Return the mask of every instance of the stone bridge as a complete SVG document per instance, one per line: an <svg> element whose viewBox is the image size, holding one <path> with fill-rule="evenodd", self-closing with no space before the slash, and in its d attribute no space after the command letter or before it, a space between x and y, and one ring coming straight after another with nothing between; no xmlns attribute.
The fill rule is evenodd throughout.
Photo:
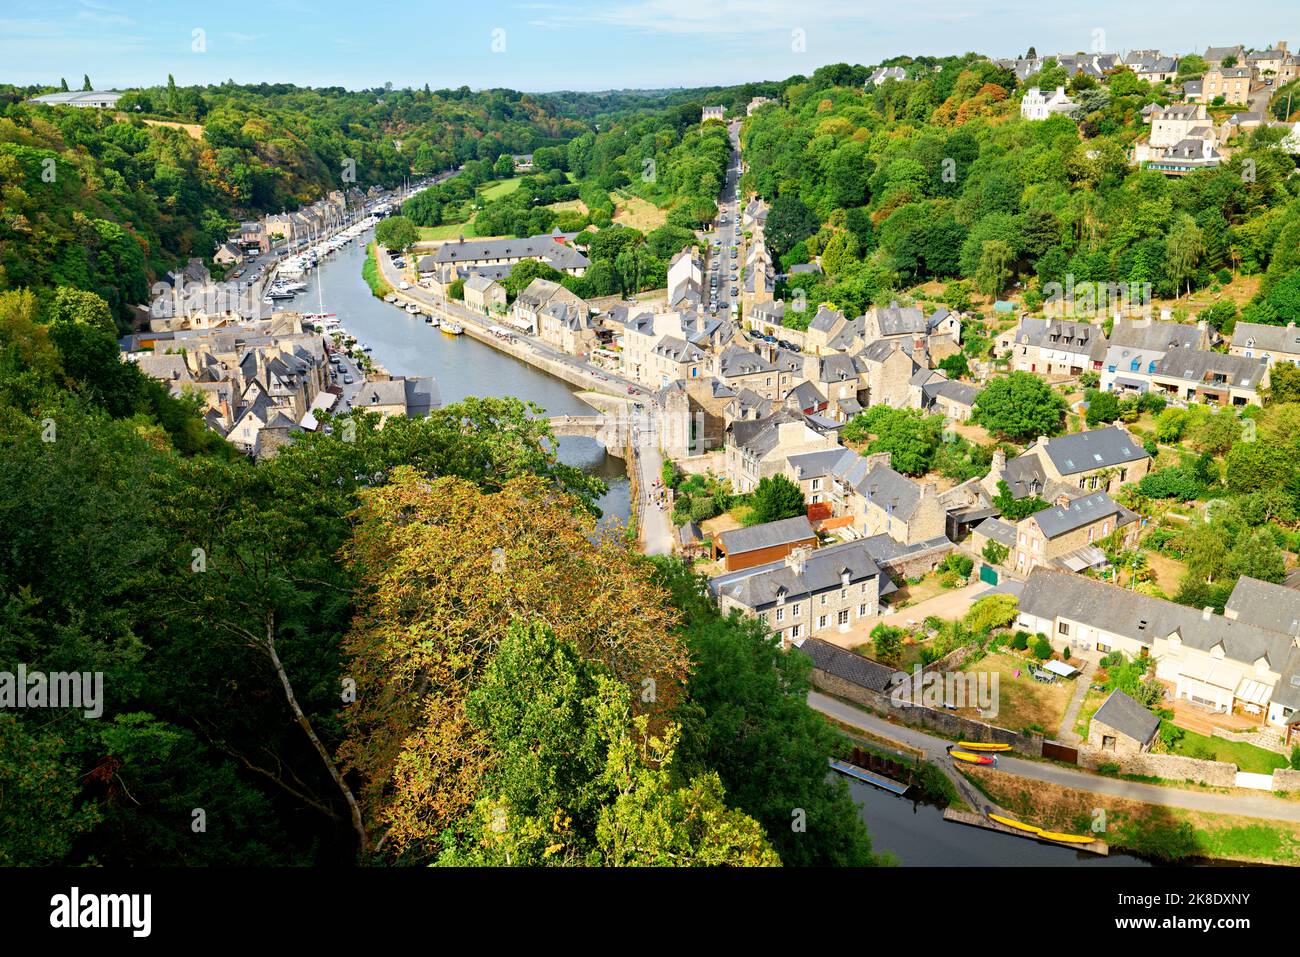
<svg viewBox="0 0 1300 957"><path fill-rule="evenodd" d="M549 423L553 432L557 436L581 436L597 438L603 438L605 429L609 426L617 427L617 417L612 416L608 418L602 415L564 415L551 417Z"/></svg>

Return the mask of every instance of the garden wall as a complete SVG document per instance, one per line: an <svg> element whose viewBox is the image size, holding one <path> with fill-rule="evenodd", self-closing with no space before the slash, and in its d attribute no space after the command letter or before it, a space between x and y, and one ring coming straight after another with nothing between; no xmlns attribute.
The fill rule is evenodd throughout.
<svg viewBox="0 0 1300 957"><path fill-rule="evenodd" d="M896 578L908 579L920 577L933 571L938 565L955 547L950 541L925 550L899 556L881 561L881 566Z"/></svg>
<svg viewBox="0 0 1300 957"><path fill-rule="evenodd" d="M1273 791L1300 791L1300 770L1283 768L1273 770Z"/></svg>
<svg viewBox="0 0 1300 957"><path fill-rule="evenodd" d="M1234 764L1193 758L1178 755L1149 753L1129 754L1119 754L1084 745L1079 748L1079 766L1093 771L1103 764L1119 765L1121 773L1155 777L1176 781L1189 780L1212 786L1235 787L1238 767Z"/></svg>
<svg viewBox="0 0 1300 957"><path fill-rule="evenodd" d="M814 686L827 693L860 704L873 712L906 725L931 731L941 736L961 740L1007 743L1023 753L1036 756L1041 755L1043 738L1040 734L1020 733L963 717L952 712L916 705L896 705L888 693L878 692L818 669L813 669L812 676Z"/></svg>

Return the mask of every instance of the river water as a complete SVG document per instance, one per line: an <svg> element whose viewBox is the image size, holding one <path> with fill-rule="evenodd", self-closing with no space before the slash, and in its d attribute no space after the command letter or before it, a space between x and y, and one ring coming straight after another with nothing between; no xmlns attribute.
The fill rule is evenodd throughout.
<svg viewBox="0 0 1300 957"><path fill-rule="evenodd" d="M576 388L466 335L449 337L398 307L374 297L362 277L365 247L374 235L369 231L330 256L304 278L309 289L294 300L291 308L314 313L322 303L326 313L336 313L341 325L372 349L371 357L394 375L435 376L444 406L470 396L495 397L513 396L536 404L549 415L590 415L595 411L578 397ZM561 437L559 453L561 460L605 481L610 490L598 501L606 519L626 522L630 514L630 488L623 461L606 453L600 442L589 437Z"/></svg>
<svg viewBox="0 0 1300 957"><path fill-rule="evenodd" d="M876 853L891 852L901 866L1029 866L1146 867L1151 865L1137 857L1117 852L1103 857L943 820L942 809L931 803L893 795L867 784L850 779L846 782L870 833Z"/></svg>

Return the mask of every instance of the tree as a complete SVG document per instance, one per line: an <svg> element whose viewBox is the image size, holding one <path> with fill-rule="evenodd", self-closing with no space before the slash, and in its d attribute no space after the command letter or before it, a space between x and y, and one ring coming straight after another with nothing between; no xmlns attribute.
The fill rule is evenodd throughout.
<svg viewBox="0 0 1300 957"><path fill-rule="evenodd" d="M779 256L787 251L800 241L814 234L821 227L816 215L793 193L783 193L772 203L763 233L768 243Z"/></svg>
<svg viewBox="0 0 1300 957"><path fill-rule="evenodd" d="M1013 595L991 595L974 602L964 617L965 624L976 634L987 634L995 629L1007 627L1015 621L1018 613L1018 599Z"/></svg>
<svg viewBox="0 0 1300 957"><path fill-rule="evenodd" d="M873 645L873 652L876 659L887 664L896 662L901 651L903 633L901 629L880 623L872 629L870 635Z"/></svg>
<svg viewBox="0 0 1300 957"><path fill-rule="evenodd" d="M1011 522L1016 522L1046 508L1051 507L1049 503L1036 495L1026 496L1020 499L1015 499L1005 480L999 480L997 487L999 491L993 499L993 503L1003 518Z"/></svg>
<svg viewBox="0 0 1300 957"><path fill-rule="evenodd" d="M1028 372L1014 371L1005 376L995 379L976 396L972 419L992 432L1004 435L1014 440L1024 441L1055 432L1059 428L1066 406L1065 399L1041 378Z"/></svg>
<svg viewBox="0 0 1300 957"><path fill-rule="evenodd" d="M90 80L88 74L85 75L83 75L83 84L82 91L88 92L94 90Z"/></svg>
<svg viewBox="0 0 1300 957"><path fill-rule="evenodd" d="M504 179L510 177L514 171L514 164L511 155L507 154L503 154L498 157L493 165L493 173L497 178Z"/></svg>
<svg viewBox="0 0 1300 957"><path fill-rule="evenodd" d="M762 478L752 496L752 509L747 520L748 524L762 524L798 516L807 513L802 491L798 485L782 474Z"/></svg>
<svg viewBox="0 0 1300 957"><path fill-rule="evenodd" d="M970 376L971 372L967 358L964 353L958 352L941 359L937 367L952 379L965 378Z"/></svg>
<svg viewBox="0 0 1300 957"><path fill-rule="evenodd" d="M390 250L405 252L419 240L419 230L407 216L398 215L386 218L380 221L375 230L376 241Z"/></svg>
<svg viewBox="0 0 1300 957"><path fill-rule="evenodd" d="M680 766L686 774L711 767L720 775L730 803L759 821L784 863L789 866L864 866L876 863L867 831L844 783L825 774L825 761L839 746L834 730L807 702L813 664L806 656L783 649L760 619L722 614L706 592L704 579L678 559L656 558L657 580L668 590L681 617L677 630L694 663L685 698L673 717L681 723ZM808 826L804 832L791 829L792 808L803 808ZM763 774L752 773L757 766L766 768Z"/></svg>
<svg viewBox="0 0 1300 957"><path fill-rule="evenodd" d="M677 774L678 726L669 724L661 734L650 735L646 715L632 716L632 691L606 668L586 658L543 625L512 624L465 705L471 722L482 734L494 757L474 806L455 829L463 838L439 856L440 865L582 866L671 865L771 865L779 863L757 823L742 812L728 809L717 773L708 771L682 782Z"/></svg>
<svg viewBox="0 0 1300 957"><path fill-rule="evenodd" d="M64 92L69 92L69 86L66 78L61 78L60 85L60 90Z"/></svg>
<svg viewBox="0 0 1300 957"><path fill-rule="evenodd" d="M982 557L988 564L995 565L1000 565L1009 556L1009 548L1001 543L991 540L986 542L982 552Z"/></svg>
<svg viewBox="0 0 1300 957"><path fill-rule="evenodd" d="M872 429L877 436L868 446L868 452L890 452L892 468L911 477L922 475L930 470L937 450L942 441L943 416L926 415L917 410L909 409L892 410L886 407L885 411L873 417Z"/></svg>
<svg viewBox="0 0 1300 957"><path fill-rule="evenodd" d="M1189 294L1191 290L1191 280L1195 277L1198 264L1205 250L1205 246L1202 232L1191 217L1185 214L1176 220L1166 240L1166 271L1171 281L1176 295L1181 295L1184 287Z"/></svg>
<svg viewBox="0 0 1300 957"><path fill-rule="evenodd" d="M980 253L978 267L973 277L978 289L991 298L996 298L1006 286L1012 274L1011 266L1016 255L1010 245L999 240L990 240L983 243Z"/></svg>
<svg viewBox="0 0 1300 957"><path fill-rule="evenodd" d="M1088 426L1093 427L1114 421L1120 414L1120 405L1118 397L1113 392L1104 392L1097 390L1088 390L1085 395L1088 404L1085 418Z"/></svg>
<svg viewBox="0 0 1300 957"><path fill-rule="evenodd" d="M675 618L662 592L651 584L648 567L612 536L596 536L594 519L572 500L556 494L540 479L529 476L511 479L490 495L457 478L433 478L401 466L386 485L361 492L355 532L342 554L362 586L357 616L342 645L357 686L357 702L345 713L346 735L338 754L357 777L370 831L386 834L383 854L418 860L436 855L440 834L474 808L491 764L490 741L465 709L466 697L484 675L513 621L546 620L557 638L640 692L647 680L657 690L649 711L657 715L673 707L688 665L679 641L668 631Z"/></svg>
<svg viewBox="0 0 1300 957"><path fill-rule="evenodd" d="M1300 368L1290 363L1280 362L1271 366L1269 371L1270 383L1266 397L1270 403L1281 403L1300 402Z"/></svg>

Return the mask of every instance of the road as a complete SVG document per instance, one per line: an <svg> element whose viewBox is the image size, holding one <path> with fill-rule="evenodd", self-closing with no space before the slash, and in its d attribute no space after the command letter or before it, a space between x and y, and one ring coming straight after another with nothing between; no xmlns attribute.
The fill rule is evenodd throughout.
<svg viewBox="0 0 1300 957"><path fill-rule="evenodd" d="M1300 803L1254 794L1245 795L1212 793L1157 786L1096 775L1058 765L999 755L997 771L1019 777L1046 782L1087 792L1163 806L1202 812L1252 817L1300 823ZM849 704L814 691L808 694L810 707L845 724L862 729L921 751L927 760L947 770L956 770L946 752L949 741L912 728L894 724Z"/></svg>
<svg viewBox="0 0 1300 957"><path fill-rule="evenodd" d="M728 128L733 150L728 165L726 181L718 201L719 213L713 229L703 235L706 247L706 264L710 279L703 306L715 315L739 308L740 228L740 208L737 200L740 163L738 135L739 123L734 123ZM739 314L731 318L739 322Z"/></svg>
<svg viewBox="0 0 1300 957"><path fill-rule="evenodd" d="M635 466L638 470L637 481L640 500L637 504L638 530L643 552L648 555L667 555L672 553L674 536L669 512L657 503L658 494L655 483L662 480L662 460L657 433L657 423L652 414L644 426L634 431L633 442L635 453Z"/></svg>

